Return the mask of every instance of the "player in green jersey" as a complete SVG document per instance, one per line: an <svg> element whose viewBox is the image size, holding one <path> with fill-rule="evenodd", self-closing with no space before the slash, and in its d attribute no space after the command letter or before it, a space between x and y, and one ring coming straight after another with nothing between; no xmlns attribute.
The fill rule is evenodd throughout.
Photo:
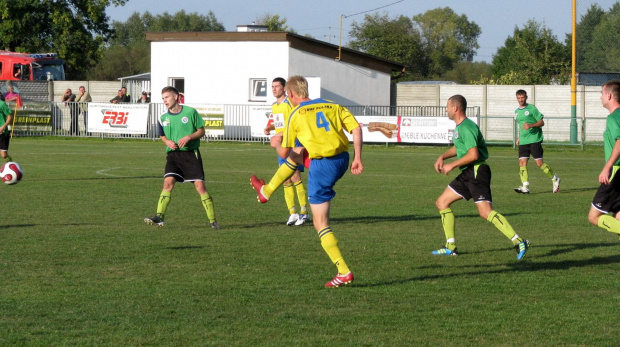
<svg viewBox="0 0 620 347"><path fill-rule="evenodd" d="M543 162L543 149L542 145L543 137L544 115L533 105L527 103L527 92L521 89L516 92L516 96L519 106L515 111L517 121L519 130L519 137L516 142L519 147L519 173L522 184L520 187L515 188L516 193L529 194L529 179L527 165L530 155L534 158L536 164L552 181L552 193L558 193L560 185L560 179L554 172L548 164Z"/></svg>
<svg viewBox="0 0 620 347"><path fill-rule="evenodd" d="M588 215L588 219L590 223L613 233L620 234L620 222L608 213L618 214L620 211L620 179L615 176L620 169L620 81L616 80L607 81L602 87L601 94L601 100L603 107L607 109L610 113L607 118L605 130L603 134L605 163L599 175L598 180L600 185L592 201L591 207Z"/></svg>
<svg viewBox="0 0 620 347"><path fill-rule="evenodd" d="M448 186L436 201L436 206L439 210L446 239L445 247L431 252L435 255L458 255L455 240L455 218L450 206L456 201L463 199L469 200L473 198L479 213L480 217L490 222L512 242L517 253L517 260L522 259L529 247L529 241L522 238L515 232L504 216L492 209L492 198L490 186L491 180L491 170L486 161L488 157L488 152L485 141L476 123L466 117L465 112L467 105L466 99L460 95L453 95L447 102L447 116L456 123L453 138L454 146L439 156L434 165L436 172L448 175L454 168L459 168L461 172ZM457 157L455 161L445 164L444 160L453 157Z"/></svg>
<svg viewBox="0 0 620 347"><path fill-rule="evenodd" d="M176 182L193 182L195 188L199 195L211 227L215 229L220 229L216 219L212 199L205 187L203 164L199 150L200 140L205 133L203 120L196 110L190 107L179 104L179 92L173 87L168 86L162 89L162 100L168 111L159 117L159 136L166 146L167 160L165 170L163 188L158 201L156 215L143 219L146 223L160 226L164 226L164 219L166 210L171 198L171 194Z"/></svg>
<svg viewBox="0 0 620 347"><path fill-rule="evenodd" d="M309 100L307 80L301 76L291 76L287 84L287 91L292 104L296 107L290 115L284 131L282 146L287 148L289 153L286 163L280 166L268 184L252 175L251 184L257 193L260 203L266 203L275 190L287 179L293 175L298 165L304 163L304 154L306 150L311 160L308 172L308 197L313 217L313 224L319 236L322 247L338 270L338 274L330 281L324 287L338 287L352 282L354 278L340 251L337 240L330 226L329 214L332 200L335 196L334 185L347 172L349 160L349 141L344 131L352 133L354 146L354 157L350 168L351 174L358 175L364 171L361 158L362 142L362 130L354 116L345 108L330 101L319 99ZM296 140L301 142L306 148L296 146Z"/></svg>
<svg viewBox="0 0 620 347"><path fill-rule="evenodd" d="M272 92L276 100L272 105L272 120L264 130L265 135L269 135L271 130L275 130L276 134L271 139L271 145L276 149L278 157L278 165L284 165L288 152L286 148L282 147L282 139L284 127L288 119L293 107L285 92L286 80L280 77L276 77L272 82ZM303 165L299 165L297 170L293 176L283 184L285 200L289 213L289 217L286 224L289 226L293 225L298 226L305 224L308 217L306 191L300 173L304 171ZM300 205L300 214L297 213L295 203L295 192ZM300 142L296 146L302 146Z"/></svg>
<svg viewBox="0 0 620 347"><path fill-rule="evenodd" d="M5 162L11 162L12 160L8 152L11 136L8 126L12 124L13 114L10 109L5 102L0 100L0 154Z"/></svg>

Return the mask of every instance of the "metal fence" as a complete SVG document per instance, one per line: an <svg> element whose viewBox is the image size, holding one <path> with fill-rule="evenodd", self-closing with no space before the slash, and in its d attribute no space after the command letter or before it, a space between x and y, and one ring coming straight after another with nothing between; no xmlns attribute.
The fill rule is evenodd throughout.
<svg viewBox="0 0 620 347"><path fill-rule="evenodd" d="M88 133L86 123L87 103L64 103L60 102L44 103L26 103L23 108L17 111L18 123L13 136L58 136L112 138L129 138L159 140L157 121L159 116L167 111L162 103L150 103L147 127L147 133L138 135L99 133ZM544 132L546 144L578 145L583 147L585 143L596 143L602 141L602 136L605 126L605 118L599 117L577 119L579 143L570 143L570 117L546 117ZM206 137L205 141L265 142L265 137L251 137L250 109L255 105L222 105L225 116L224 135ZM515 116L480 116L480 107L468 107L467 112L468 117L479 117L481 130L489 144L514 144L518 135ZM346 106L355 116L401 116L424 117L446 117L445 107L433 106Z"/></svg>

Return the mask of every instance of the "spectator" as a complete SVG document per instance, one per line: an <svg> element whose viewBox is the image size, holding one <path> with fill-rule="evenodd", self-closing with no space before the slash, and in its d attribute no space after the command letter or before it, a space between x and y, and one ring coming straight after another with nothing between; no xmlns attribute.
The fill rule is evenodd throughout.
<svg viewBox="0 0 620 347"><path fill-rule="evenodd" d="M67 89L61 97L61 102L65 102L65 106L68 106L70 109L71 120L69 134L73 135L77 134L78 115L78 111L76 103L75 104L76 95L72 93L72 89Z"/></svg>
<svg viewBox="0 0 620 347"><path fill-rule="evenodd" d="M12 85L8 87L8 92L4 94L4 97L5 101L11 101L15 102L17 107L20 108L24 105L23 104L21 97L18 93L14 91L14 87Z"/></svg>
<svg viewBox="0 0 620 347"><path fill-rule="evenodd" d="M128 103L131 102L131 98L129 94L127 93L127 89L126 87L122 87L121 89L122 93L122 102Z"/></svg>
<svg viewBox="0 0 620 347"><path fill-rule="evenodd" d="M79 93L76 98L75 101L79 103L78 106L78 115L81 114L83 115L84 123L85 127L85 131L88 131L88 125L87 127L88 121L87 119L88 115L88 107L87 103L92 102L92 98L88 92L86 90L84 86L80 86L79 89Z"/></svg>
<svg viewBox="0 0 620 347"><path fill-rule="evenodd" d="M139 98L138 103L149 103L150 101L150 99L147 93L148 92L142 92L141 95L140 100Z"/></svg>
<svg viewBox="0 0 620 347"><path fill-rule="evenodd" d="M179 95L179 101L178 103L180 104L184 104L184 93L180 92Z"/></svg>
<svg viewBox="0 0 620 347"><path fill-rule="evenodd" d="M118 95L114 97L114 98L110 100L110 103L118 104L119 103L125 103L124 98L122 89L118 91Z"/></svg>

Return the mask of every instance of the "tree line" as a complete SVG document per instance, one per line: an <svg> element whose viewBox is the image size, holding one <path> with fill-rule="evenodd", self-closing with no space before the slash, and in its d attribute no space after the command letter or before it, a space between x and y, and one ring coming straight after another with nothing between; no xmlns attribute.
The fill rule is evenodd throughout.
<svg viewBox="0 0 620 347"><path fill-rule="evenodd" d="M465 16L446 7L433 9L414 16L399 15L392 17L384 13L366 14L362 21L352 23L349 36L348 48L407 65L407 73L393 76L395 82L413 80L451 80L459 83L496 84L534 84L567 83L570 77L572 34L567 34L563 42L545 25L530 19L520 27L515 27L513 33L495 53L491 62L474 62L481 28ZM67 79L114 80L121 76L130 76L150 71L150 44L145 39L144 32L173 31L182 32L205 31L225 31L224 27L211 10L204 14L180 12L172 14L133 13L125 22L111 21L105 12L107 6L123 6L129 0L57 0L53 1L4 1L0 3L0 44L2 49L25 52L57 52L66 62ZM620 38L620 2L616 2L608 11L594 3L577 23L577 70L584 72L620 72L620 48L615 44ZM286 31L295 33L295 29L286 25L286 19L277 14L267 14L257 18L256 24L266 25L269 31Z"/></svg>

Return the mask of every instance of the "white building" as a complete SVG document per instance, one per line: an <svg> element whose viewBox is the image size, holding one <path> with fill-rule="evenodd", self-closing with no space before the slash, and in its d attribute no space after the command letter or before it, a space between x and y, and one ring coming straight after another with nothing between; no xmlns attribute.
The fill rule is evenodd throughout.
<svg viewBox="0 0 620 347"><path fill-rule="evenodd" d="M404 71L407 66L344 48L340 51L338 46L321 41L285 32L149 32L145 38L151 42L151 80L152 92L155 96L164 86L173 85L185 94L185 103L231 104L271 104L274 100L271 91L271 81L276 77L287 77L293 75L313 77L314 83L320 84L320 97L345 105L395 105L395 96L391 95L391 73Z"/></svg>

